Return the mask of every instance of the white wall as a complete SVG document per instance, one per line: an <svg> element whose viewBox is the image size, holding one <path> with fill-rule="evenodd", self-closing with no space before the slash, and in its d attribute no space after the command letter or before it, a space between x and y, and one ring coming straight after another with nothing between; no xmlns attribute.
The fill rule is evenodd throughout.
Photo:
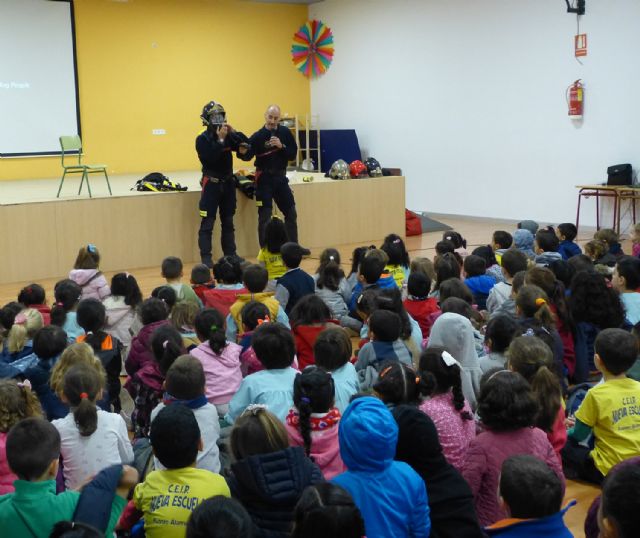
<svg viewBox="0 0 640 538"><path fill-rule="evenodd" d="M556 223L575 220L577 184L605 182L607 165L640 161L639 106L635 103L640 85L638 46L640 3L636 0L587 0L587 14L581 18L581 32L588 33L589 51L581 66L573 57L573 39L576 32L576 16L568 14L563 0L328 0L310 7L310 18L319 18L333 29L335 45L334 61L327 73L311 84L312 108L325 128L356 128L364 154L376 156L383 166L401 167L407 178L407 207L432 212L519 219L530 218ZM567 118L566 88L580 77L587 85L584 121L578 124ZM581 224L595 224L593 200L583 205Z"/></svg>

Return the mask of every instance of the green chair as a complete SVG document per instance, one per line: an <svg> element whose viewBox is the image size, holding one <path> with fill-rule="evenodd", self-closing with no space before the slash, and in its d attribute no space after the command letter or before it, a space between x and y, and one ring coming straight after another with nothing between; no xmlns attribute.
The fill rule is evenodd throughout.
<svg viewBox="0 0 640 538"><path fill-rule="evenodd" d="M104 173L110 196L112 193L105 164L97 164L91 165L82 163L82 142L78 135L73 136L63 136L59 137L60 144L62 149L61 156L62 166L64 170L58 190L57 197L59 197L65 178L67 174L82 173L78 195L80 195L84 181L86 181L89 197L92 197L89 181L89 175L93 173ZM77 152L77 163L75 158L69 156L67 163L72 158L73 164L65 164L65 156L67 152Z"/></svg>

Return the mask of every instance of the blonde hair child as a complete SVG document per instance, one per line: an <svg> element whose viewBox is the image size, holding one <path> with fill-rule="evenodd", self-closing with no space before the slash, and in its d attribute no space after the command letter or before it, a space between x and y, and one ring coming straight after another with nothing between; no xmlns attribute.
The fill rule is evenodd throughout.
<svg viewBox="0 0 640 538"><path fill-rule="evenodd" d="M43 318L40 312L34 309L27 308L18 313L14 319L14 323L7 336L7 348L11 356L10 360L11 362L29 354L32 352L32 340L36 332L43 327Z"/></svg>
<svg viewBox="0 0 640 538"><path fill-rule="evenodd" d="M61 399L63 398L64 379L65 375L73 366L80 365L85 365L94 369L102 379L102 385L106 384L106 373L101 362L95 355L91 346L85 343L74 343L66 348L58 361L52 369L49 383L52 391Z"/></svg>

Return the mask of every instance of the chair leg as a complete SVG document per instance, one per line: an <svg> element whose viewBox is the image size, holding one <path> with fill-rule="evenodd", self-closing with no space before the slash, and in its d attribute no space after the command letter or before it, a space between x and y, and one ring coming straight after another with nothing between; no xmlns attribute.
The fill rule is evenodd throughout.
<svg viewBox="0 0 640 538"><path fill-rule="evenodd" d="M66 174L66 170L65 170L62 177L56 197L59 198L63 184Z"/></svg>
<svg viewBox="0 0 640 538"><path fill-rule="evenodd" d="M89 173L85 172L87 188L88 189L89 197L92 198L92 195L89 180Z"/></svg>
<svg viewBox="0 0 640 538"><path fill-rule="evenodd" d="M81 192L85 178L86 172L83 171L81 178L80 187L79 185L78 195L82 194L81 193Z"/></svg>
<svg viewBox="0 0 640 538"><path fill-rule="evenodd" d="M111 189L109 180L108 175L106 170L105 168L104 173L106 180L108 188L108 189L110 196L112 195L112 191Z"/></svg>

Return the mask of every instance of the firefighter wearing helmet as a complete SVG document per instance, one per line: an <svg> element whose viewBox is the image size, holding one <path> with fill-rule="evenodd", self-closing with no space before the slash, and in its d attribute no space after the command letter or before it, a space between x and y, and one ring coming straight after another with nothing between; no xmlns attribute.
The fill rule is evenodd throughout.
<svg viewBox="0 0 640 538"><path fill-rule="evenodd" d="M206 128L196 139L195 147L202 166L201 195L199 206L201 221L198 236L198 242L202 264L213 267L212 248L212 237L216 214L220 213L222 251L224 255L236 255L236 246L233 219L236 208L236 195L232 164L232 151L239 157L248 152L249 145L247 137L227 123L224 106L212 100L204 106L200 117Z"/></svg>

